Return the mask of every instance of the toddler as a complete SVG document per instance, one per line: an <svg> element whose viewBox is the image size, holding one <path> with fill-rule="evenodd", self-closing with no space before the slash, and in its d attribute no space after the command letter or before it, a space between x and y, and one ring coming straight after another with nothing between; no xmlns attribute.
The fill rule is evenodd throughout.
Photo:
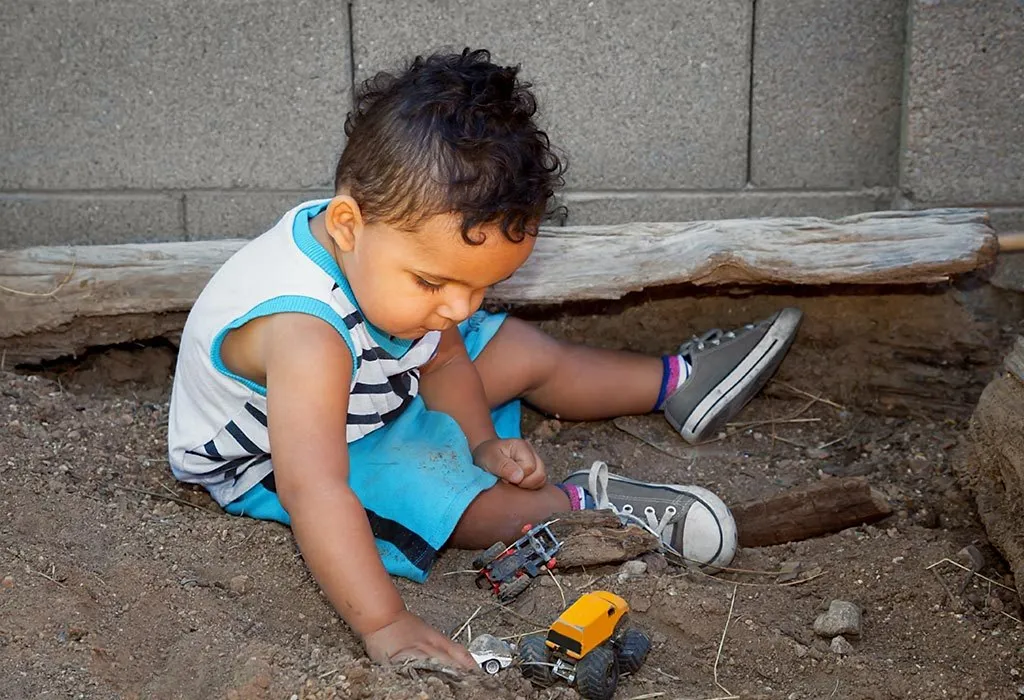
<svg viewBox="0 0 1024 700"><path fill-rule="evenodd" d="M189 316L182 336L171 400L168 455L176 478L203 485L227 512L290 525L306 562L325 594L377 663L431 656L451 665L475 666L467 651L407 611L389 574L423 581L442 547L479 549L518 538L522 526L570 509L609 508L650 528L674 551L701 564L726 565L736 548L735 524L721 500L701 487L645 483L610 474L601 462L554 485L541 458L519 432L519 401L572 421L660 411L688 442L712 436L764 385L786 353L800 322L800 311L791 308L732 332L709 331L662 358L595 349L554 340L520 319L479 311L487 289L513 275L532 252L539 223L548 215L564 169L535 121L536 100L515 69L493 64L487 51L419 57L402 73L378 75L364 85L344 126L348 141L337 167L333 198L301 203L229 259L204 288Z"/></svg>

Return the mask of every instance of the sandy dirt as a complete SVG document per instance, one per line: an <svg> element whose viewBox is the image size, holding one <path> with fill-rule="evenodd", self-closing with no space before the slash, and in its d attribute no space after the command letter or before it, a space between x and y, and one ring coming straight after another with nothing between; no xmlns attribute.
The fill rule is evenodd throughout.
<svg viewBox="0 0 1024 700"><path fill-rule="evenodd" d="M610 305L542 321L557 336L658 353L711 325L732 325L793 302L808 313L800 337L775 382L736 420L756 423L697 449L689 449L658 416L585 424L558 422L528 411L523 424L557 477L603 458L622 474L653 481L701 484L734 503L836 476L864 476L889 499L895 514L878 524L788 545L739 551L733 570L711 575L664 566L655 558L644 575L620 582L617 568L555 572L557 579L541 579L509 608L502 608L465 573L473 553L450 551L441 558L426 585L398 582L411 609L451 633L475 613L470 631L511 637L542 628L582 591L606 587L629 600L634 620L655 642L647 664L621 685L617 698L1015 698L1024 693L1024 624L1009 569L986 540L970 499L954 477L972 407L1021 322L995 311L982 322L954 292L895 295L683 297ZM512 669L494 678L372 666L316 588L286 527L227 516L201 491L174 483L165 461L165 426L174 348L152 344L97 353L76 362L0 374L0 698L233 698L576 698L564 685L536 692ZM854 602L863 612L863 629L842 655L814 633L814 620L836 599ZM956 567L969 544L985 557L978 577ZM799 561L803 577L782 584L776 572Z"/></svg>

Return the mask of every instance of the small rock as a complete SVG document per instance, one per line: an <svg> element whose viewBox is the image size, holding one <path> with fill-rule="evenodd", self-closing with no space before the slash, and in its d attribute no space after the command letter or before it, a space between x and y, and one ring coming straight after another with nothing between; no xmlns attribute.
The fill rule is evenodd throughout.
<svg viewBox="0 0 1024 700"><path fill-rule="evenodd" d="M815 578L819 576L823 573L823 569L819 566L815 566L804 571L800 572L799 577L802 580L809 580Z"/></svg>
<svg viewBox="0 0 1024 700"><path fill-rule="evenodd" d="M662 573L668 569L669 565L664 555L656 552L649 552L640 557L641 561L647 564L647 572L653 574L658 574Z"/></svg>
<svg viewBox="0 0 1024 700"><path fill-rule="evenodd" d="M0 583L4 588L13 589L15 584L14 585L14 580L12 576L8 575L1 580Z"/></svg>
<svg viewBox="0 0 1024 700"><path fill-rule="evenodd" d="M988 608L997 613L1003 612L1004 608L1004 604L1002 600L995 596L991 596L988 601Z"/></svg>
<svg viewBox="0 0 1024 700"><path fill-rule="evenodd" d="M799 658L803 658L807 655L809 651L807 647L803 645L798 643L794 643L794 649L795 655Z"/></svg>
<svg viewBox="0 0 1024 700"><path fill-rule="evenodd" d="M621 583L632 578L637 578L646 573L648 567L647 563L641 560L631 560L624 563L621 567L618 574L618 581Z"/></svg>
<svg viewBox="0 0 1024 700"><path fill-rule="evenodd" d="M75 625L71 625L68 630L67 633L68 638L73 641L80 641L88 634L88 630L82 627Z"/></svg>
<svg viewBox="0 0 1024 700"><path fill-rule="evenodd" d="M710 614L721 614L726 612L726 606L721 600L711 598L700 599L699 605L704 612Z"/></svg>
<svg viewBox="0 0 1024 700"><path fill-rule="evenodd" d="M134 417L130 414L122 414L118 419L118 423L123 426L131 426L134 422Z"/></svg>
<svg viewBox="0 0 1024 700"><path fill-rule="evenodd" d="M798 561L785 561L780 567L780 574L775 581L778 583L784 583L795 580L798 576L802 565L802 563Z"/></svg>
<svg viewBox="0 0 1024 700"><path fill-rule="evenodd" d="M651 598L642 596L633 599L630 603L630 608L635 611L643 613L649 610L651 606Z"/></svg>
<svg viewBox="0 0 1024 700"><path fill-rule="evenodd" d="M809 447L804 451L808 458L822 460L827 459L831 456L831 452L825 449L813 447Z"/></svg>
<svg viewBox="0 0 1024 700"><path fill-rule="evenodd" d="M828 611L818 616L814 623L814 632L823 638L830 638L842 635L852 635L859 636L861 632L861 612L859 606L846 601L834 600L829 603Z"/></svg>
<svg viewBox="0 0 1024 700"><path fill-rule="evenodd" d="M232 578L229 583L229 590L238 595L242 595L247 591L249 582L249 576L241 574Z"/></svg>
<svg viewBox="0 0 1024 700"><path fill-rule="evenodd" d="M560 421L556 419L542 421L533 432L533 438L540 440L550 440L556 436L560 431L562 427Z"/></svg>
<svg viewBox="0 0 1024 700"><path fill-rule="evenodd" d="M80 439L81 435L78 430L72 430L67 433L67 440L76 440Z"/></svg>
<svg viewBox="0 0 1024 700"><path fill-rule="evenodd" d="M830 646L831 651L837 655L844 656L851 654L853 651L852 645L842 636L837 636L832 639Z"/></svg>

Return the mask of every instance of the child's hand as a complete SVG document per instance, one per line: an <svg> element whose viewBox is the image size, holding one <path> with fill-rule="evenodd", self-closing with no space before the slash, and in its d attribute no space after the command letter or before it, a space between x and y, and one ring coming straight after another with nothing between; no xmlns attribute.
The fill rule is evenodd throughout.
<svg viewBox="0 0 1024 700"><path fill-rule="evenodd" d="M480 668L466 649L440 633L411 612L402 611L393 622L365 636L363 640L366 651L372 661L382 664L391 664L414 659L435 659L444 665L476 670Z"/></svg>
<svg viewBox="0 0 1024 700"><path fill-rule="evenodd" d="M542 460L530 443L521 439L491 439L480 443L472 452L476 464L509 483L528 489L540 489L547 481L546 468Z"/></svg>

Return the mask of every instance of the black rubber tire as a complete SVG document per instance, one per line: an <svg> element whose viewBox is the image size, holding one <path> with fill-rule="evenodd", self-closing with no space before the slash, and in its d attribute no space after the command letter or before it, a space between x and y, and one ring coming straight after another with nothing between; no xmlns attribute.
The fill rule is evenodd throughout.
<svg viewBox="0 0 1024 700"><path fill-rule="evenodd" d="M521 640L518 650L518 658L523 676L537 687L546 688L552 685L554 679L549 652L546 642L546 637L542 635L530 635Z"/></svg>
<svg viewBox="0 0 1024 700"><path fill-rule="evenodd" d="M478 570L482 569L490 563L508 548L503 542L497 542L482 553L473 559L471 567Z"/></svg>
<svg viewBox="0 0 1024 700"><path fill-rule="evenodd" d="M618 664L614 650L609 645L605 644L594 649L583 657L576 665L576 688L580 695L587 700L612 700L617 687L619 671Z"/></svg>
<svg viewBox="0 0 1024 700"><path fill-rule="evenodd" d="M645 661L650 648L650 638L641 630L633 628L627 628L618 635L617 642L618 660L621 673L637 673Z"/></svg>
<svg viewBox="0 0 1024 700"><path fill-rule="evenodd" d="M499 600L503 602L509 601L517 597L525 591L529 586L532 579L525 574L503 583L499 585L497 593Z"/></svg>

